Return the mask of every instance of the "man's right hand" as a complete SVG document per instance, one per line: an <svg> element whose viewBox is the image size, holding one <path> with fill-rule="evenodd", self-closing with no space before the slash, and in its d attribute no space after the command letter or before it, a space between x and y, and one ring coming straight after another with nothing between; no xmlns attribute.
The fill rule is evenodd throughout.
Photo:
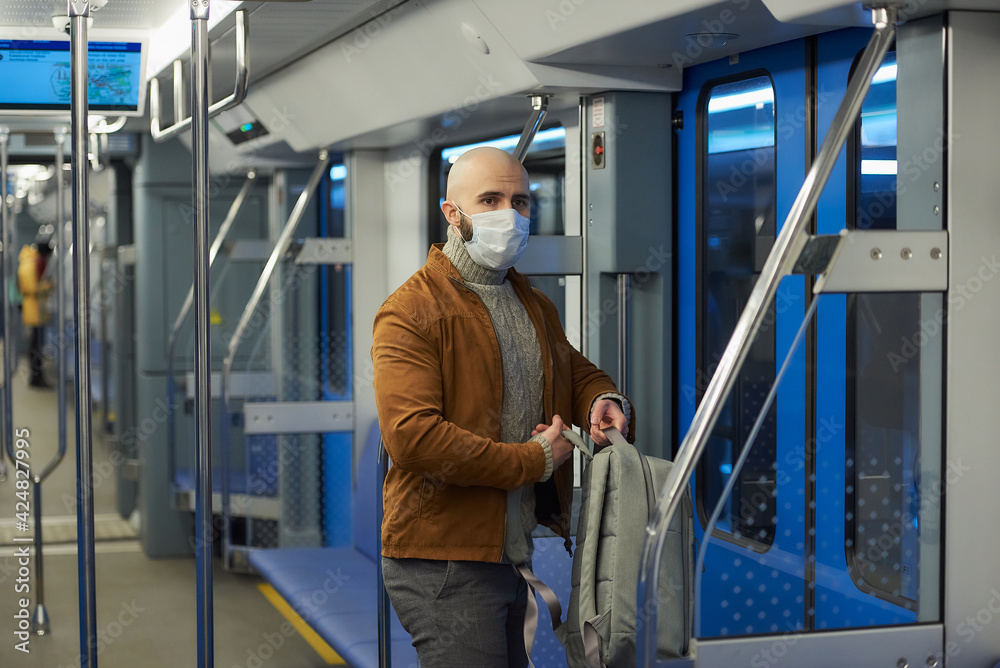
<svg viewBox="0 0 1000 668"><path fill-rule="evenodd" d="M548 442L552 451L553 463L553 471L559 468L571 455L574 447L575 446L562 436L563 430L567 428L559 415L554 415L552 425L538 424L532 432L532 436L542 434Z"/></svg>

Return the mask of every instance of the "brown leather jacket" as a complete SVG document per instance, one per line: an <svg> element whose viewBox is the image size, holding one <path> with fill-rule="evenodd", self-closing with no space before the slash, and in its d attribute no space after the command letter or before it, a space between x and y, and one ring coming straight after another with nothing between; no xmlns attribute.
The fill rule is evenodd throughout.
<svg viewBox="0 0 1000 668"><path fill-rule="evenodd" d="M459 273L437 245L430 250L426 264L384 302L375 319L372 354L376 400L382 437L393 464L385 483L381 554L390 557L499 562L503 550L507 491L539 480L544 473L545 455L539 443L499 443L501 430L502 374L500 351L490 316L479 297L463 283ZM546 424L556 413L566 421L589 428L589 409L598 394L617 391L611 379L568 343L554 305L515 270L506 274L537 332L544 370L544 408ZM568 539L573 480L572 467L568 461L545 483L536 484L536 513L540 522ZM628 434L635 434L633 410Z"/></svg>

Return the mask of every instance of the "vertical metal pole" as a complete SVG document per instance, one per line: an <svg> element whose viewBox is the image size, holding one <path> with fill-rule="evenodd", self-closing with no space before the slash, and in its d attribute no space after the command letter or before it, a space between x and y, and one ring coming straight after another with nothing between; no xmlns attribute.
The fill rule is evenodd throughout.
<svg viewBox="0 0 1000 668"><path fill-rule="evenodd" d="M88 81L87 20L90 14L90 0L68 0L68 15L71 20L71 68L72 80L71 113L73 198L72 203L73 227L75 232L74 277L76 349L76 408L78 505L77 509L80 624L81 642L81 668L97 668L97 639L94 538L93 476L91 418L90 357L89 343L90 319L89 225L88 104Z"/></svg>
<svg viewBox="0 0 1000 668"><path fill-rule="evenodd" d="M67 426L66 422L67 406L66 386L67 380L66 348L67 338L66 334L65 283L65 268L70 244L66 243L65 234L65 200L63 170L64 164L64 146L66 135L66 128L60 128L55 131L56 149L56 158L55 171L57 200L56 209L56 238L58 257L56 277L57 317L58 334L57 339L58 362L57 367L58 452L64 454L67 446Z"/></svg>
<svg viewBox="0 0 1000 668"><path fill-rule="evenodd" d="M49 620L44 601L44 575L42 505L42 493L41 486L42 480L37 476L33 478L34 516L34 545L35 555L34 566L36 606L32 616L31 625L31 631L38 635L45 635L49 630Z"/></svg>
<svg viewBox="0 0 1000 668"><path fill-rule="evenodd" d="M15 275L13 269L15 261L13 236L8 216L7 198L8 182L7 176L9 129L5 127L0 127L0 240L3 246L0 269L3 280L2 296L0 300L4 322L3 379L2 415L3 419L1 448L5 448L13 464L12 382L15 359L15 338L20 334L15 330L10 299L10 291ZM0 450L0 481L6 478L7 469L2 450Z"/></svg>
<svg viewBox="0 0 1000 668"><path fill-rule="evenodd" d="M196 216L194 252L195 281L194 286L194 320L196 339L195 359L196 437L196 528L198 659L198 668L211 668L214 664L212 542L212 489L210 359L209 336L209 253L208 217L209 197L208 145L208 112L209 102L208 79L208 25L210 0L192 0L190 17L192 21L192 84L191 95L194 180L193 206ZM222 508L223 519L228 516L228 508Z"/></svg>
<svg viewBox="0 0 1000 668"><path fill-rule="evenodd" d="M378 549L376 553L377 562L377 583L378 599L377 603L378 619L378 662L379 668L391 668L392 661L390 612L391 606L383 578L381 548L381 528L384 517L383 489L389 466L389 457L383 442L380 440L377 464L379 477L379 484L377 489L376 524L376 535L378 539ZM361 470L360 475L369 475Z"/></svg>
<svg viewBox="0 0 1000 668"><path fill-rule="evenodd" d="M580 342L581 350L585 356L590 356L589 347L590 338L589 301L590 290L588 253L589 229L592 221L590 217L590 207L588 199L588 185L590 172L588 154L588 143L587 135L588 105L587 98L581 96L578 107L579 149L580 162L578 175L580 176L580 197L582 252L581 279L581 307L582 317L581 338ZM580 462L578 453L573 453L574 460Z"/></svg>
<svg viewBox="0 0 1000 668"><path fill-rule="evenodd" d="M629 355L630 323L630 316L629 303L631 287L631 275L626 273L617 274L618 327L618 391L625 395L629 396L629 368L630 364Z"/></svg>

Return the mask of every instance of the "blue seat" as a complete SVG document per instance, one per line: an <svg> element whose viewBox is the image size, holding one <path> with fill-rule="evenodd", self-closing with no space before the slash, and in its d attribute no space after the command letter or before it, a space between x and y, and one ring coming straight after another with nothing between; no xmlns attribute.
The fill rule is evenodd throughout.
<svg viewBox="0 0 1000 668"><path fill-rule="evenodd" d="M571 589L571 580L572 558L564 547L564 542L561 537L534 537L534 553L532 559L532 572L555 593L562 606L562 619L565 620ZM547 607L540 597L536 597L539 609L538 622L531 658L536 667L556 668L568 665L565 650L555 637L552 628L551 617Z"/></svg>
<svg viewBox="0 0 1000 668"><path fill-rule="evenodd" d="M378 529L376 519L376 505L381 488L377 460L380 433L376 422L370 431L359 462L353 497L353 546L348 548L287 548L253 551L250 556L251 563L264 578L268 580L288 603L343 659L356 668L378 667L377 607L378 595L377 583ZM558 596L565 611L569 598L572 559L563 547L563 539L555 537L535 538L535 551L532 563L534 571ZM547 668L566 665L565 653L552 632L549 613L544 604L540 604L539 620L532 655L534 665ZM419 664L410 637L392 610L391 621L392 660L394 668L416 668Z"/></svg>
<svg viewBox="0 0 1000 668"><path fill-rule="evenodd" d="M287 548L253 551L250 556L251 563L288 603L343 659L356 668L378 667L377 601L378 597L376 559L378 548L376 505L380 482L377 460L380 434L376 423L370 430L359 462L352 499L353 546L345 548ZM391 622L392 656L394 668L415 668L418 664L416 652L410 643L410 638L393 612Z"/></svg>

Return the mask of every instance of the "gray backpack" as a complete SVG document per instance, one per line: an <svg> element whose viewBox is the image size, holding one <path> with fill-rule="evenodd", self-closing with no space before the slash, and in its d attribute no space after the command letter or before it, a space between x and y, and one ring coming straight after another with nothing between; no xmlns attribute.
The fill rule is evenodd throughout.
<svg viewBox="0 0 1000 668"><path fill-rule="evenodd" d="M612 444L593 456L574 432L564 432L588 460L582 479L582 500L572 572L572 589L566 622L557 625L560 615L558 600L528 571L524 576L548 604L557 637L565 647L570 668L631 668L636 665L637 587L639 566L645 538L645 529L673 463L667 460L642 455L613 428L605 430ZM693 607L693 512L690 491L686 491L681 507L670 525L664 548L658 587L657 630L658 653L661 658L684 657L688 648Z"/></svg>

